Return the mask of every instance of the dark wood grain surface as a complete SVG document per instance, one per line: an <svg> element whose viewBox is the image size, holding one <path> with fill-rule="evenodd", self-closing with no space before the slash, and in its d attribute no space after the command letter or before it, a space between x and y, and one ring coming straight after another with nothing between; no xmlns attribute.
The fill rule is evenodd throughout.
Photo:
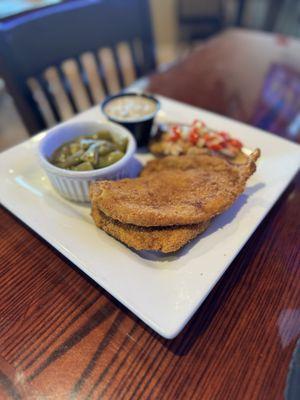
<svg viewBox="0 0 300 400"><path fill-rule="evenodd" d="M191 54L179 64L163 73L153 76L150 83L149 90L190 104L210 110L215 112L250 124L261 105L262 89L271 67L275 65L280 65L298 73L298 80L289 85L287 81L285 90L279 89L278 81L274 83L275 97L266 99L271 110L271 104L280 100L281 104L281 110L275 109L280 118L284 119L286 114L289 114L288 99L300 112L300 91L294 93L290 90L292 85L299 87L300 73L300 40L259 32L243 30L229 30L202 44ZM287 131L283 131L287 138L294 140L294 135ZM272 131L272 124L266 128ZM298 130L298 140L300 139L299 128ZM297 115L297 110L291 113ZM293 115L290 116L292 123Z"/></svg>
<svg viewBox="0 0 300 400"><path fill-rule="evenodd" d="M0 209L0 399L214 399L227 400L282 399L291 355L300 332L299 247L300 176L291 184L240 253L190 322L178 337L170 341L162 339L39 237L5 209ZM181 100L190 100L188 92L181 94ZM161 86L161 92L168 94L168 87ZM169 86L171 95L174 87Z"/></svg>

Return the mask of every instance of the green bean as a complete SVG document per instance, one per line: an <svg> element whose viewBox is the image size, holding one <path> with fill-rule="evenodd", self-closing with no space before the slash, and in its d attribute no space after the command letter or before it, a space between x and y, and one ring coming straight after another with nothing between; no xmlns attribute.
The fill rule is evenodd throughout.
<svg viewBox="0 0 300 400"><path fill-rule="evenodd" d="M59 162L64 162L69 155L70 155L70 151L68 146L67 145L63 145L63 146L59 148L54 152L53 157L52 157L54 161Z"/></svg>
<svg viewBox="0 0 300 400"><path fill-rule="evenodd" d="M61 168L67 168L75 166L82 162L81 156L82 156L84 152L83 150L79 150L79 151L72 155L67 158L66 159L65 161L61 163Z"/></svg>
<svg viewBox="0 0 300 400"><path fill-rule="evenodd" d="M94 169L92 163L91 163L87 161L82 163L81 163L76 166L72 167L71 166L71 170L78 171L87 171L92 170Z"/></svg>
<svg viewBox="0 0 300 400"><path fill-rule="evenodd" d="M122 138L114 138L114 142L119 150L124 153L125 153L127 146L128 142L127 138L126 138L120 137Z"/></svg>
<svg viewBox="0 0 300 400"><path fill-rule="evenodd" d="M96 141L97 140L93 139L83 138L85 139L80 139L79 143L81 148L84 150L87 150L88 149L90 145L94 144Z"/></svg>
<svg viewBox="0 0 300 400"><path fill-rule="evenodd" d="M112 164L120 160L124 155L124 153L118 150L116 150L112 152L108 155L108 159L110 163L111 164Z"/></svg>
<svg viewBox="0 0 300 400"><path fill-rule="evenodd" d="M110 132L108 131L100 131L96 133L96 138L99 139L109 141L111 142L112 141L112 137Z"/></svg>
<svg viewBox="0 0 300 400"><path fill-rule="evenodd" d="M87 161L95 165L98 163L99 157L99 148L100 144L95 142L94 144L90 145L90 146L86 152L81 156L82 161Z"/></svg>
<svg viewBox="0 0 300 400"><path fill-rule="evenodd" d="M101 131L91 135L79 136L73 140L62 145L55 151L49 161L60 168L68 169L76 171L86 171L94 169L106 167L116 162L124 156L128 143L127 138L116 138L108 131Z"/></svg>
<svg viewBox="0 0 300 400"><path fill-rule="evenodd" d="M76 142L71 142L69 146L69 150L71 155L75 154L77 152L83 148L81 147L80 143Z"/></svg>
<svg viewBox="0 0 300 400"><path fill-rule="evenodd" d="M123 153L118 150L116 150L104 156L100 157L99 161L97 165L97 168L103 168L109 166L113 164L119 160L124 156L124 153Z"/></svg>
<svg viewBox="0 0 300 400"><path fill-rule="evenodd" d="M116 149L116 145L113 143L106 141L102 140L104 141L100 141L101 143L99 147L99 155L102 156L106 155L112 151Z"/></svg>
<svg viewBox="0 0 300 400"><path fill-rule="evenodd" d="M103 168L109 166L110 164L108 157L108 155L106 155L101 157L100 157L99 161L96 167L97 169L99 168Z"/></svg>

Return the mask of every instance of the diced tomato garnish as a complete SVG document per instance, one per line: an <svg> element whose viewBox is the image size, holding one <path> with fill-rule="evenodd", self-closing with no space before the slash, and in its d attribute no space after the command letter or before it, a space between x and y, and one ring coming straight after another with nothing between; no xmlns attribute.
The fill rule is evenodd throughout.
<svg viewBox="0 0 300 400"><path fill-rule="evenodd" d="M203 136L204 140L207 142L214 140L213 141L216 139L216 135L212 133L205 133Z"/></svg>
<svg viewBox="0 0 300 400"><path fill-rule="evenodd" d="M243 145L242 144L239 140L235 139L229 139L227 142L234 147L237 147L235 148L241 149Z"/></svg>
<svg viewBox="0 0 300 400"><path fill-rule="evenodd" d="M172 125L172 132L175 133L179 133L180 135L181 131L181 130L179 126L178 125L174 125L173 127Z"/></svg>
<svg viewBox="0 0 300 400"><path fill-rule="evenodd" d="M223 139L228 140L230 139L230 135L226 132L225 131L221 131L217 133L223 138Z"/></svg>
<svg viewBox="0 0 300 400"><path fill-rule="evenodd" d="M206 145L209 149L218 151L222 149L226 146L226 142L220 135L212 134L206 142Z"/></svg>
<svg viewBox="0 0 300 400"><path fill-rule="evenodd" d="M207 143L207 147L212 150L218 151L222 149L223 147L224 146L220 143Z"/></svg>
<svg viewBox="0 0 300 400"><path fill-rule="evenodd" d="M172 127L172 131L170 136L169 139L174 142L178 141L181 137L181 131L178 125Z"/></svg>
<svg viewBox="0 0 300 400"><path fill-rule="evenodd" d="M188 139L191 144L196 145L198 141L199 137L199 133L194 129L192 129L189 134Z"/></svg>
<svg viewBox="0 0 300 400"><path fill-rule="evenodd" d="M207 125L204 122L197 119L195 119L192 123L192 127L195 127L199 129L203 128Z"/></svg>

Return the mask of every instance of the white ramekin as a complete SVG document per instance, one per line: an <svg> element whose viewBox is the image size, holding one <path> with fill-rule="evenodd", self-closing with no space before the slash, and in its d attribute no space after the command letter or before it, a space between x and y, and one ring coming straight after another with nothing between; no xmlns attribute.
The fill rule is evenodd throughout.
<svg viewBox="0 0 300 400"><path fill-rule="evenodd" d="M114 180L132 176L133 172L132 170L133 158L136 148L136 141L130 132L125 128L120 125L111 122L101 123L94 121L68 122L51 129L41 141L38 149L40 162L53 186L62 196L70 200L81 202L85 202L89 201L89 182L97 180ZM72 171L59 168L55 166L48 161L51 156L56 149L63 144L81 135L86 135L93 134L102 130L107 130L114 136L128 137L128 143L125 155L118 161L110 166L100 169L89 171Z"/></svg>

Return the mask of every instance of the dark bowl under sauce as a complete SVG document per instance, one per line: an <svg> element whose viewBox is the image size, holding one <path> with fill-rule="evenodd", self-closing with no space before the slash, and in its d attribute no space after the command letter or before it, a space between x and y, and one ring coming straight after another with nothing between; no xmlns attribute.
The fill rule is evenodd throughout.
<svg viewBox="0 0 300 400"><path fill-rule="evenodd" d="M134 136L139 147L147 146L150 139L151 131L155 117L160 107L160 102L154 97L150 95L129 92L131 93L123 93L111 96L107 98L102 102L101 107L102 112L110 121L121 124L129 130ZM115 112L112 112L113 106L115 103ZM128 97L128 106L125 104ZM141 105L140 109L138 106L139 102ZM122 104L126 106L123 107L124 111L122 109ZM130 103L131 97L133 101ZM137 114L140 110L140 115ZM144 103L145 107L142 107Z"/></svg>

